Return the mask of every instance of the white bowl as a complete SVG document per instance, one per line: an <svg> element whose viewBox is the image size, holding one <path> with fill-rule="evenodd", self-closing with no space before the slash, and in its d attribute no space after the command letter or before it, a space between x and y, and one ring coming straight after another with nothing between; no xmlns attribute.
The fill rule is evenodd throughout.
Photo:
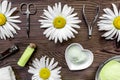
<svg viewBox="0 0 120 80"><path fill-rule="evenodd" d="M83 48L82 45L81 45L77 43L73 43L71 44L66 48L65 55L66 62L70 70L80 70L88 68L92 63L94 58L93 53L89 50ZM71 52L71 54L69 50L72 48L70 47L73 47L75 49L76 46L76 49L78 48L80 48L77 50L76 51L77 51L76 53L74 49L73 51L72 49ZM75 61L73 61L72 62L71 57L73 56L73 60L74 60L75 57ZM78 53L78 50L81 52ZM72 54L76 54L74 55Z"/></svg>

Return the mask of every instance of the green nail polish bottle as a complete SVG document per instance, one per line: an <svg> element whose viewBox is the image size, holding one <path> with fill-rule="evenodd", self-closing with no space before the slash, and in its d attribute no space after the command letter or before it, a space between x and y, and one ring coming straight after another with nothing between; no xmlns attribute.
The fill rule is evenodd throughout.
<svg viewBox="0 0 120 80"><path fill-rule="evenodd" d="M37 46L33 43L30 43L30 44L25 50L18 62L17 64L22 67L26 66L25 65L28 61L34 51L36 47Z"/></svg>

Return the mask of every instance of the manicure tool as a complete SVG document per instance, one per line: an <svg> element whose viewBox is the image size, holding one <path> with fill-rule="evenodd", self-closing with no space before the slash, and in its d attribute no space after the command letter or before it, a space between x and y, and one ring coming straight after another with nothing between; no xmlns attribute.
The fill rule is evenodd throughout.
<svg viewBox="0 0 120 80"><path fill-rule="evenodd" d="M27 26L26 30L27 34L28 39L29 38L30 28L30 15L34 15L35 14L37 10L36 6L32 3L26 4L28 3L21 3L20 6L20 12L24 15L26 15L27 22L26 26ZM23 11L23 6L27 7L26 8L26 11ZM31 7L33 6L34 11L31 11Z"/></svg>
<svg viewBox="0 0 120 80"><path fill-rule="evenodd" d="M92 30L95 23L99 15L100 10L100 6L97 5L96 10L96 14L92 22L90 23L92 24L89 24L87 18L86 19L85 9L85 5L83 5L82 13L83 17L84 20L86 25L87 25L88 29L88 38L91 39L92 34Z"/></svg>

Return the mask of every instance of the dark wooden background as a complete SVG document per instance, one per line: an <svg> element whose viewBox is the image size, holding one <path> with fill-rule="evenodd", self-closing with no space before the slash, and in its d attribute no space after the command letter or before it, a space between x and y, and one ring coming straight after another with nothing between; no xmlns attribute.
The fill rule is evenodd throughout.
<svg viewBox="0 0 120 80"><path fill-rule="evenodd" d="M31 63L33 59L38 58L42 58L40 57L46 55L51 58L54 57L56 61L60 62L59 63L59 66L62 66L61 74L63 80L94 80L95 75L98 67L103 61L113 56L118 55L120 54L119 49L120 48L116 48L116 46L115 41L107 41L103 38L101 38L101 35L105 32L99 32L96 23L93 30L93 36L91 40L88 39L87 32L87 28L83 20L81 12L82 8L82 5L85 4L89 6L89 7L86 8L86 13L89 20L90 21L92 21L93 18L95 13L95 9L97 4L101 6L100 16L102 15L103 11L102 9L107 7L111 7L111 3L116 2L114 3L119 3L120 0L75 0L77 1L73 0L11 0L12 4L12 7L18 7L16 15L19 15L22 22L21 24L17 24L21 27L21 29L15 37L14 39L0 40L0 50L1 52L5 50L11 46L11 45L16 44L19 46L20 50L19 52L13 55L12 55L1 61L0 62L0 67L8 66L9 65L13 67L13 69L15 72L17 80L31 80L31 76L33 76L27 72L28 68L28 67ZM62 2L62 4L66 4L66 3L75 8L75 12L79 13L78 14L78 15L82 21L82 23L80 23L81 28L79 29L78 30L79 34L75 35L76 37L67 41L62 42L64 43L59 43L55 44L53 41L49 41L43 34L44 29L40 29L40 24L38 21L43 12L44 11L42 10L47 8L47 5L49 5L53 6L55 2ZM92 65L88 68L84 70L80 71L71 71L69 70L64 57L66 47L72 43L80 43L86 49L87 49L91 50L94 54L94 61ZM24 3L34 3L37 7L37 12L36 14L31 16L31 29L30 36L29 40L27 37L26 30L26 16L21 14L20 15L19 8L20 3ZM34 53L25 67L23 68L20 67L16 64L23 52L30 42L37 44L37 49L35 53Z"/></svg>

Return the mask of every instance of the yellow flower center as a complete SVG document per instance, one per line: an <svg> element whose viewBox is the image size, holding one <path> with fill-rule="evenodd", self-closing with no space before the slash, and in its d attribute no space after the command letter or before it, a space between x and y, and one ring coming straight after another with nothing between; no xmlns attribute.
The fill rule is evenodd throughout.
<svg viewBox="0 0 120 80"><path fill-rule="evenodd" d="M0 14L0 26L4 25L6 22L7 21L5 15L1 13Z"/></svg>
<svg viewBox="0 0 120 80"><path fill-rule="evenodd" d="M47 68L42 68L39 72L40 79L41 78L44 80L48 79L50 76L50 70Z"/></svg>
<svg viewBox="0 0 120 80"><path fill-rule="evenodd" d="M119 16L115 18L113 22L113 24L115 27L115 28L120 30L120 16Z"/></svg>
<svg viewBox="0 0 120 80"><path fill-rule="evenodd" d="M62 16L58 16L54 19L53 23L55 28L59 29L64 27L66 25L66 21L65 18L62 17Z"/></svg>

